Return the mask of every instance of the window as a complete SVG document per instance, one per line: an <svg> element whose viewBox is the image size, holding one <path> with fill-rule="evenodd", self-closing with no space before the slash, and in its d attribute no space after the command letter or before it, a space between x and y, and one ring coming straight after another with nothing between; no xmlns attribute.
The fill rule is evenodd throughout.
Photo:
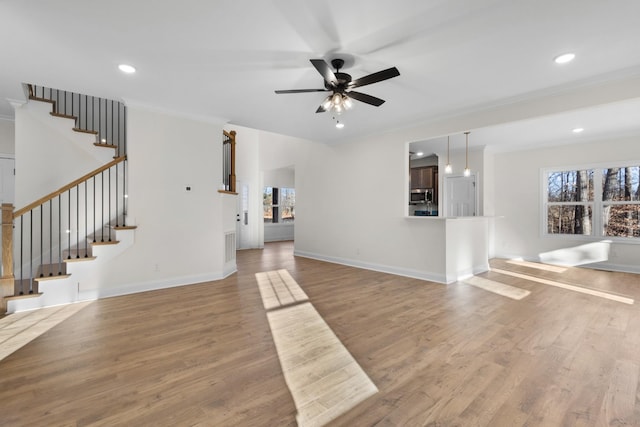
<svg viewBox="0 0 640 427"><path fill-rule="evenodd" d="M263 194L263 217L265 223L285 223L294 221L295 195L295 189L291 188L287 188L265 187Z"/></svg>
<svg viewBox="0 0 640 427"><path fill-rule="evenodd" d="M617 238L640 238L640 191L639 184L640 166L623 166L592 168L579 168L568 170L549 170L544 172L545 189L543 207L544 229L546 235L578 235Z"/></svg>

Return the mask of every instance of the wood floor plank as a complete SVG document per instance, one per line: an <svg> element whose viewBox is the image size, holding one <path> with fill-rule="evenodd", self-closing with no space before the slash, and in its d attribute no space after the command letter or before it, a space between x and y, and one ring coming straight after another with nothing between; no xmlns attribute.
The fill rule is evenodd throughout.
<svg viewBox="0 0 640 427"><path fill-rule="evenodd" d="M35 338L0 361L0 426L226 425L241 426L297 426L299 413L285 377L255 274L272 271L279 290L300 301L303 293L325 323L379 390L330 422L331 426L561 426L640 426L640 296L640 276L570 267L546 269L541 265L492 260L491 268L517 273L509 276L491 270L479 277L531 292L519 302L463 283L444 285L292 256L292 242L265 245L265 250L238 251L237 258L239 272L223 280L94 301L54 326L25 333ZM336 370L302 368L305 359L327 362L328 344L322 337L296 338L294 325L299 316L283 317L284 342L301 344L301 351L282 351L285 362L299 369L300 378L314 379L300 392L300 402L314 402L308 414L321 413L329 406L347 399L361 384L347 382L355 368L350 364L338 365ZM597 291L587 294L530 280L528 276ZM315 390L341 384L345 387L314 401ZM321 329L308 318L302 328L311 336ZM620 297L633 305L599 297L600 292ZM18 328L20 317L7 316L1 320Z"/></svg>

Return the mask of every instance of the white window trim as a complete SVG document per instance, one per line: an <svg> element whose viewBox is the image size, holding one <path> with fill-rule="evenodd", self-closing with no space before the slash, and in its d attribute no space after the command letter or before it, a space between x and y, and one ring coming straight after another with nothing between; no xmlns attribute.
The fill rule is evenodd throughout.
<svg viewBox="0 0 640 427"><path fill-rule="evenodd" d="M589 242L606 240L618 243L636 244L640 244L640 238L628 237L606 236L600 234L603 227L602 220L602 209L604 202L602 200L602 175L601 171L608 168L617 167L621 168L631 166L640 166L640 160L627 160L623 161L581 164L574 165L549 167L540 169L541 200L540 201L540 234L541 238L585 241ZM591 202L553 202L552 205L560 205L564 204L573 206L581 204L587 206L592 205L592 231L593 235L552 234L548 233L547 221L548 203L548 174L552 172L589 170L594 169L593 185L594 187L594 200ZM612 201L605 204L609 205L620 204L640 204L640 201Z"/></svg>

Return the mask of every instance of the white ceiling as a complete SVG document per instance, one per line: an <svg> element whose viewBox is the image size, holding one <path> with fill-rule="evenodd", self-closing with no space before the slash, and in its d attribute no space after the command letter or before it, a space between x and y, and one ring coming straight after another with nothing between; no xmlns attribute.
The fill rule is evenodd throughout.
<svg viewBox="0 0 640 427"><path fill-rule="evenodd" d="M23 99L22 81L202 117L224 118L233 124L326 142L395 129L465 112L483 110L513 99L524 100L622 76L640 75L640 1L634 0L398 0L392 2L356 0L257 0L105 1L67 0L45 1L1 0L0 5L0 59L0 116L12 117L12 108L6 99ZM484 137L488 145L503 145L516 138L525 145L543 141L573 142L566 130L579 125L586 128L581 137L607 132L640 133L640 101L631 101L519 122L494 129L474 130L472 138L477 144ZM309 58L345 58L345 71L355 78L396 65L402 75L358 90L388 101L379 108L356 102L355 108L339 117L347 127L337 130L329 113L314 113L325 93L275 95L275 89L322 88L322 78L310 63ZM574 62L561 66L552 62L553 56L570 51L578 55ZM139 71L134 75L125 75L116 70L119 63L132 63Z"/></svg>

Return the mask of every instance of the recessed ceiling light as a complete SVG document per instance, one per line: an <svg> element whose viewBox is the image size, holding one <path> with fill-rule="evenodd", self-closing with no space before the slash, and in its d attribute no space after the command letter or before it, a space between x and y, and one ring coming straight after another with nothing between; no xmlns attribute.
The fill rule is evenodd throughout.
<svg viewBox="0 0 640 427"><path fill-rule="evenodd" d="M580 133L584 131L584 129L582 128L575 128L571 131L574 133Z"/></svg>
<svg viewBox="0 0 640 427"><path fill-rule="evenodd" d="M335 126L336 126L336 128L340 129L344 128L345 124L344 126L344 123L337 122Z"/></svg>
<svg viewBox="0 0 640 427"><path fill-rule="evenodd" d="M129 74L135 73L136 72L136 68L130 65L126 64L121 64L117 67L123 72Z"/></svg>
<svg viewBox="0 0 640 427"><path fill-rule="evenodd" d="M558 56L554 58L554 62L558 64L564 64L570 62L575 58L575 54L571 53L567 53Z"/></svg>
<svg viewBox="0 0 640 427"><path fill-rule="evenodd" d="M424 153L422 152L417 152L416 155L420 157L424 155Z"/></svg>

